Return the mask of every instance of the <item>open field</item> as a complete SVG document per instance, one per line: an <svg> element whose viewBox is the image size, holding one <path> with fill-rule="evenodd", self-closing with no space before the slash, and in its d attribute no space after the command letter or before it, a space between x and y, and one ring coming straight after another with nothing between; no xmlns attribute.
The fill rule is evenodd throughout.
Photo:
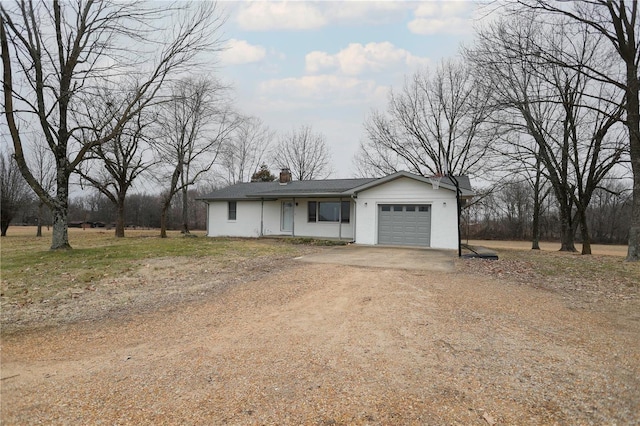
<svg viewBox="0 0 640 426"><path fill-rule="evenodd" d="M239 240L172 237L161 241L155 231L132 232L123 240L97 230L71 230L71 253L48 252L49 239L18 235L13 227L2 241L2 305L1 424L311 424L315 425L462 424L640 424L640 264L625 263L621 256L575 254L496 247L501 260L455 259L453 272L405 269L380 263L364 266L305 263L295 258L330 252L339 255L346 249L296 245L277 240Z"/></svg>

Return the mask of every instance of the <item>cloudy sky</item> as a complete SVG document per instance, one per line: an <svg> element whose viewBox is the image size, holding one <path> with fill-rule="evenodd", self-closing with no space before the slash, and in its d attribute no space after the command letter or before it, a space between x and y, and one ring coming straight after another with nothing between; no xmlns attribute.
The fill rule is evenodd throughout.
<svg viewBox="0 0 640 426"><path fill-rule="evenodd" d="M384 109L389 88L400 88L405 77L421 67L436 65L441 58L457 56L460 43L471 41L473 25L478 16L477 3L450 0L446 1L400 1L280 2L270 1L221 3L230 16L223 30L228 49L221 54L218 74L234 86L239 108L245 113L260 117L272 128L282 133L305 124L311 125L314 131L324 133L332 156L334 178L353 177L352 159L364 134L363 122L373 108Z"/></svg>

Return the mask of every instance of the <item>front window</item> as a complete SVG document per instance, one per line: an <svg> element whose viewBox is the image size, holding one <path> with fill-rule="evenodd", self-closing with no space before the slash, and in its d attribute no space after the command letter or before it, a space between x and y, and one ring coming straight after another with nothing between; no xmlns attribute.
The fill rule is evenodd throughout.
<svg viewBox="0 0 640 426"><path fill-rule="evenodd" d="M344 223L349 223L350 221L350 202L348 201L342 201L341 204L341 222Z"/></svg>
<svg viewBox="0 0 640 426"><path fill-rule="evenodd" d="M316 222L317 220L317 202L313 201L309 201L308 204L308 222Z"/></svg>
<svg viewBox="0 0 640 426"><path fill-rule="evenodd" d="M335 222L350 223L350 201L345 201L339 202L335 201L327 202L308 201L308 222Z"/></svg>
<svg viewBox="0 0 640 426"><path fill-rule="evenodd" d="M339 222L340 206L340 202L318 202L318 220L325 222Z"/></svg>
<svg viewBox="0 0 640 426"><path fill-rule="evenodd" d="M236 201L229 201L228 204L228 220L236 220L237 212L237 205Z"/></svg>

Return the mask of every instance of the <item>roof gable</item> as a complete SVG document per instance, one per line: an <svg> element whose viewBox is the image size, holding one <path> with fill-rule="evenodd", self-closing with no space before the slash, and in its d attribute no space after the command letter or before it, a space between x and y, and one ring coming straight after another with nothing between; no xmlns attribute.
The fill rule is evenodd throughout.
<svg viewBox="0 0 640 426"><path fill-rule="evenodd" d="M436 178L432 178L418 175L404 171L400 171L364 184L353 189L353 192L356 193L387 183L400 178L407 178L433 185ZM441 187L452 191L456 191L456 181L463 197L470 197L474 195L468 176L464 175L460 176L448 176L440 178L437 184Z"/></svg>

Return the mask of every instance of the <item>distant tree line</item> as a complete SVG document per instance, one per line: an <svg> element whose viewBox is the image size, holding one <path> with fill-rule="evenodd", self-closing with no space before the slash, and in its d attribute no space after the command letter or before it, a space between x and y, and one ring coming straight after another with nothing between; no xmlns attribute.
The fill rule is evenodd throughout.
<svg viewBox="0 0 640 426"><path fill-rule="evenodd" d="M482 194L463 211L461 232L464 239L512 240L533 241L534 198L533 189L527 182L512 181L503 185L499 191L489 191ZM632 201L630 188L620 182L610 181L594 191L593 199L587 212L588 224L591 235L591 242L602 244L626 244L631 220ZM559 209L554 197L545 196L540 205L537 241L560 241L562 236ZM575 240L582 243L579 234Z"/></svg>

